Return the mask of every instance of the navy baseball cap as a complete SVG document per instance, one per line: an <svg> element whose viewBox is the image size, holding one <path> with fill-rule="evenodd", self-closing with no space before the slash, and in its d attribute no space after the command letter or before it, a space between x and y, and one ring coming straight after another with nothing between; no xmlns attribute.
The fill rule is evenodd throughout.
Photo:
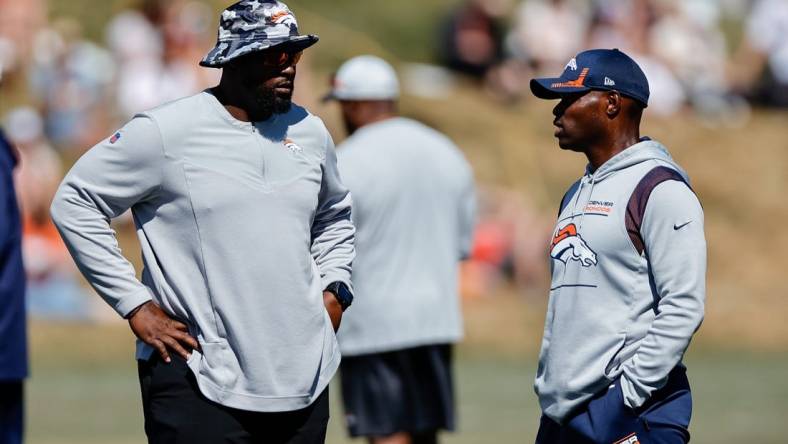
<svg viewBox="0 0 788 444"><path fill-rule="evenodd" d="M640 102L644 107L648 105L649 91L648 81L642 70L634 60L618 49L593 49L579 53L569 61L560 77L556 78L537 78L530 80L530 89L536 97L544 99L558 99L566 94L596 90L614 90L625 96L632 98Z"/></svg>

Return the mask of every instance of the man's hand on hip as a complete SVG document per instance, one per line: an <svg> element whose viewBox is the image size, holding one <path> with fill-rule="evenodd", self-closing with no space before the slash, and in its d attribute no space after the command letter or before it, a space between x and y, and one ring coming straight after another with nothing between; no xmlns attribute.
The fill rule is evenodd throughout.
<svg viewBox="0 0 788 444"><path fill-rule="evenodd" d="M335 332L337 331L340 325L343 312L342 307L336 297L332 292L328 291L323 291L323 301L326 309L329 315Z"/></svg>
<svg viewBox="0 0 788 444"><path fill-rule="evenodd" d="M139 339L156 349L164 361L168 364L171 360L168 349L176 352L185 359L189 358L191 350L199 349L199 342L188 333L188 326L170 317L152 300L143 304L134 311L128 319L131 329Z"/></svg>

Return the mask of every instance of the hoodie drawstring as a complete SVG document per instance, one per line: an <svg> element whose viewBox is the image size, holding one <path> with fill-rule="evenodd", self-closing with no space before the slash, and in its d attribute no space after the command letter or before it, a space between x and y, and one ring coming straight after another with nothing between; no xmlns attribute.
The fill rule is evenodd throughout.
<svg viewBox="0 0 788 444"><path fill-rule="evenodd" d="M582 226L583 221L586 211L586 207L592 196L594 188L596 181L596 176L592 174L588 174L580 181L580 185L577 192L577 196L571 213L573 219L577 213L577 207L579 203L582 193L586 177L590 177L590 184L589 195L586 200L586 204L582 208L580 214L580 219L578 223L578 231Z"/></svg>
<svg viewBox="0 0 788 444"><path fill-rule="evenodd" d="M595 176L591 174L591 180L588 199L586 201L586 205L583 206L578 227L578 232L582 227L583 219L586 212L586 209L592 197L596 180Z"/></svg>
<svg viewBox="0 0 788 444"><path fill-rule="evenodd" d="M580 184L578 190L576 194L576 198L573 206L571 214L571 218L574 219L574 218L577 213L577 206L579 202L582 193L585 180L585 177L583 177L580 182Z"/></svg>

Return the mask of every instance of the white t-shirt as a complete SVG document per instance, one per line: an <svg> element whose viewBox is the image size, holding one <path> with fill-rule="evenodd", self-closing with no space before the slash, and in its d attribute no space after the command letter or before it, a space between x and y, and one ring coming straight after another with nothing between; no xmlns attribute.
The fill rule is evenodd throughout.
<svg viewBox="0 0 788 444"><path fill-rule="evenodd" d="M345 314L338 337L343 355L355 355L381 352L428 344L457 342L462 336L462 323L458 294L458 267L460 259L468 254L471 245L475 207L473 174L463 155L449 139L436 131L410 119L393 118L363 127L338 147L338 164L341 177L353 196L352 218L356 227L356 255L352 275L355 297L353 304Z"/></svg>

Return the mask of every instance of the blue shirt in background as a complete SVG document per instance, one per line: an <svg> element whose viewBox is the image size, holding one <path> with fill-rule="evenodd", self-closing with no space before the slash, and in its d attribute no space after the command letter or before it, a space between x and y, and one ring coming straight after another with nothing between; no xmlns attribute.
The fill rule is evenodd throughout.
<svg viewBox="0 0 788 444"><path fill-rule="evenodd" d="M22 231L19 208L17 202L14 187L12 173L17 162L10 144L0 129L0 298L0 380L22 380L28 375L28 368L25 301L24 297L26 284L22 258Z"/></svg>

